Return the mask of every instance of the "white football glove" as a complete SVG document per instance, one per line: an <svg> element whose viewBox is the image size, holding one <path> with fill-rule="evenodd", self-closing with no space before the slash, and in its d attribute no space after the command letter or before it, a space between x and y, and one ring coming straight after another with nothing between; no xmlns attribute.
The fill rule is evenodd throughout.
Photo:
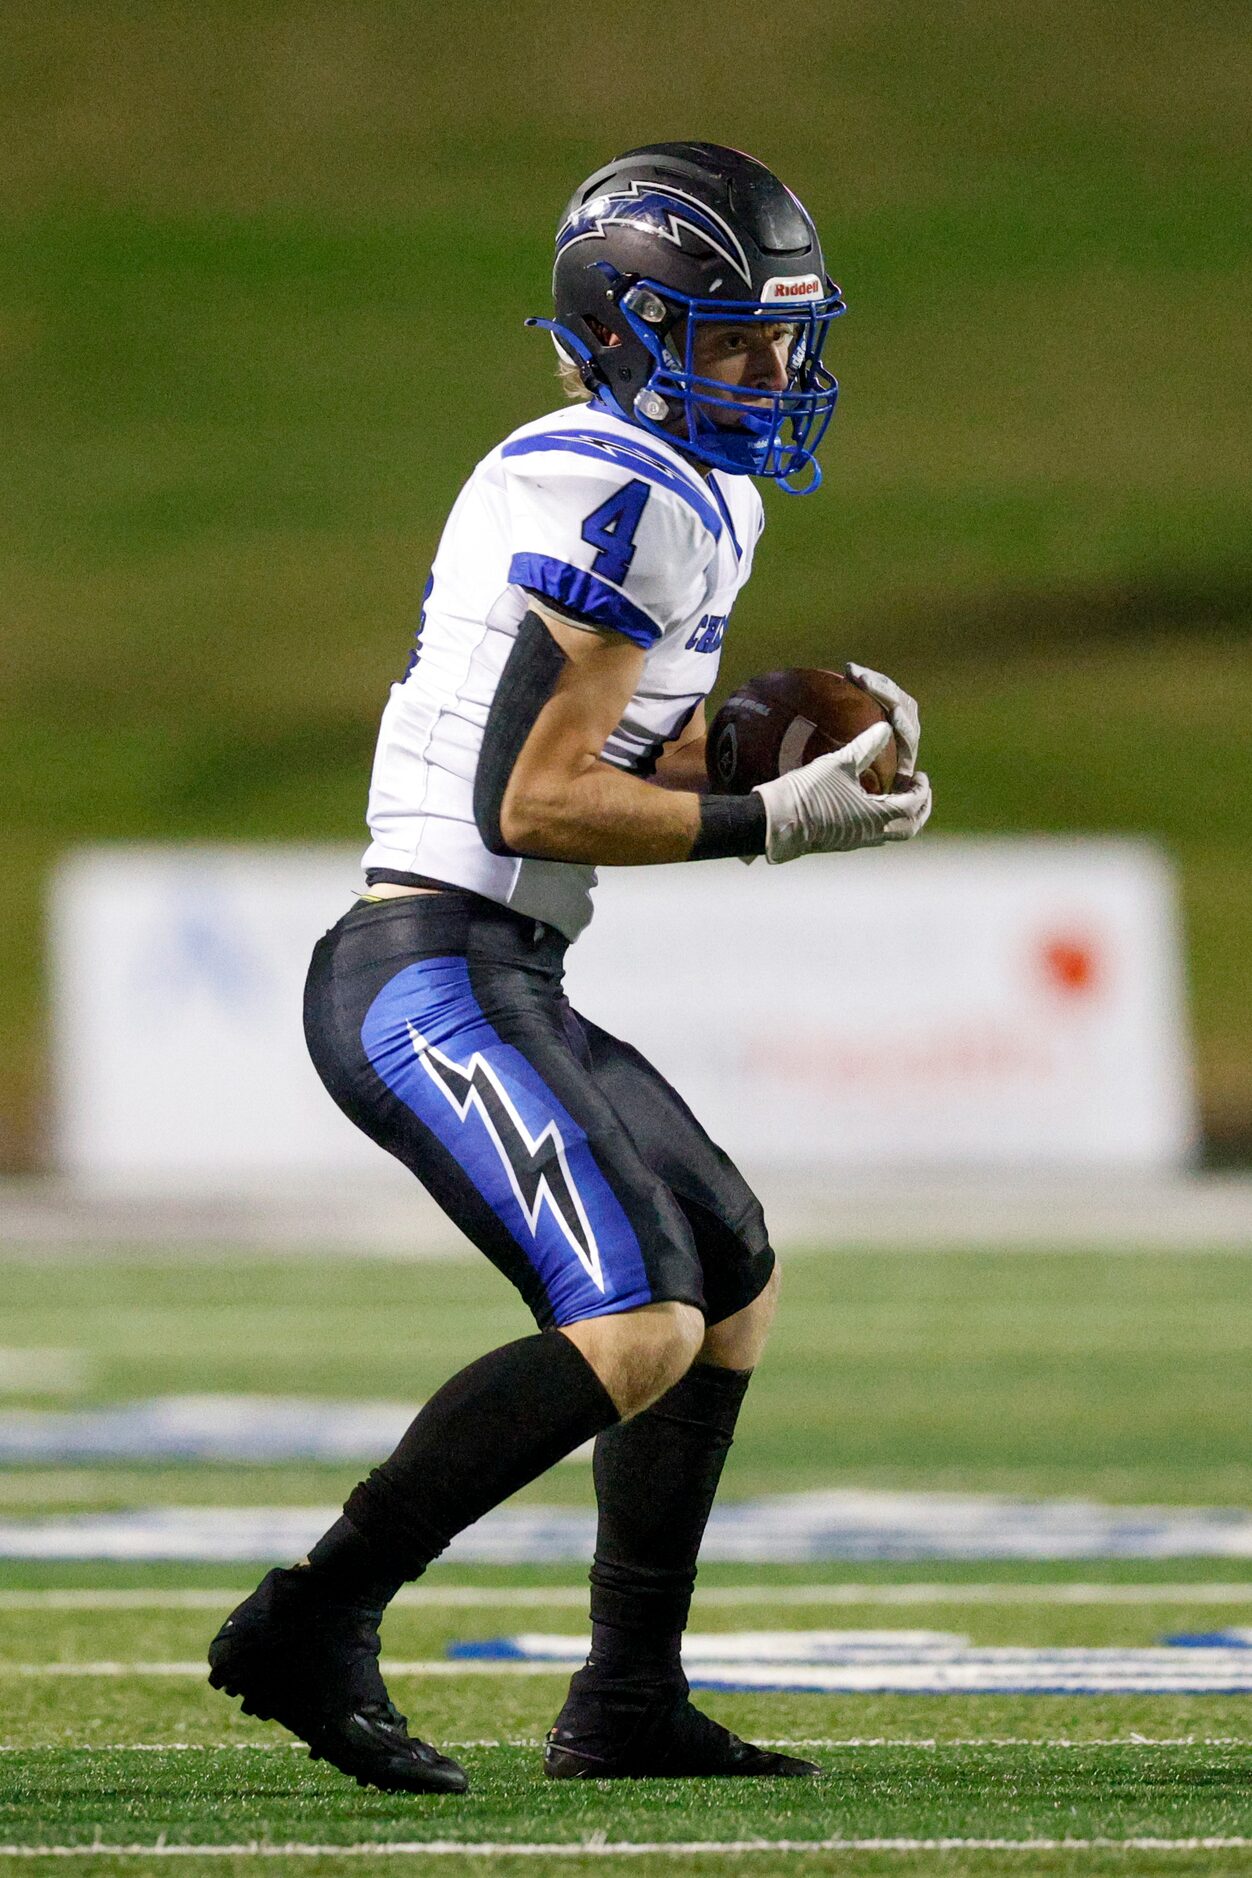
<svg viewBox="0 0 1252 1878"><path fill-rule="evenodd" d="M920 736L920 717L916 700L888 677L874 670L855 663L848 663L845 668L846 675L878 702L886 711L896 738L898 750L897 774L900 779L911 778L915 772Z"/></svg>
<svg viewBox="0 0 1252 1878"><path fill-rule="evenodd" d="M909 839L919 832L931 813L931 789L925 775L909 776L906 789L883 795L871 795L861 787L859 777L887 745L892 727L878 722L835 753L825 755L756 788L765 805L767 822L766 857L772 864L789 861L808 853L839 852Z"/></svg>

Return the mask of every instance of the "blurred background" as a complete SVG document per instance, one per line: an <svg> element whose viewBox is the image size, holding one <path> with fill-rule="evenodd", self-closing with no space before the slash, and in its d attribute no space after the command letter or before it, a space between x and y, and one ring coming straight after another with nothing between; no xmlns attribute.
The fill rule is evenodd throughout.
<svg viewBox="0 0 1252 1878"><path fill-rule="evenodd" d="M814 212L852 311L833 336L843 397L826 449L827 489L812 503L769 492L765 546L727 642L724 681L773 665L866 660L896 674L922 697L940 834L1105 830L1151 837L1179 869L1205 1154L1220 1161L1252 1153L1252 803L1248 319L1248 111L1239 86L1247 18L1221 1L1072 0L1061 6L886 0L773 16L737 0L679 6L624 0L607 15L526 0L444 4L12 0L0 6L0 395L4 443L0 889L0 1167L21 1173L48 1165L50 1084L44 914L50 870L68 847L123 838L359 842L373 732L388 683L403 670L422 584L448 504L474 461L512 427L559 401L549 345L521 323L547 306L551 232L572 185L621 147L686 134L746 146L792 182Z"/></svg>

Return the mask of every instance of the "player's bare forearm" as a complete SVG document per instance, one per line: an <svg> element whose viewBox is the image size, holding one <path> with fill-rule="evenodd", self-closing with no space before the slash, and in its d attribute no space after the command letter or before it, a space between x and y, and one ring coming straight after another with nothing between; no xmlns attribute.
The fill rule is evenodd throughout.
<svg viewBox="0 0 1252 1878"><path fill-rule="evenodd" d="M700 801L695 791L657 787L602 760L600 754L634 692L643 663L644 651L619 635L591 634L545 616L545 623L565 658L552 694L540 710L511 772L501 803L500 831L513 851L543 858L603 865L635 865L686 860L700 827Z"/></svg>
<svg viewBox="0 0 1252 1878"><path fill-rule="evenodd" d="M700 795L708 791L706 760L707 726L704 705L700 704L683 733L666 747L659 760L651 781L667 790L690 791Z"/></svg>
<svg viewBox="0 0 1252 1878"><path fill-rule="evenodd" d="M548 859L606 865L635 865L683 861L689 857L700 823L699 797L695 793L659 789L644 780L599 761L551 794L531 793L511 815L507 803L501 830L516 851Z"/></svg>

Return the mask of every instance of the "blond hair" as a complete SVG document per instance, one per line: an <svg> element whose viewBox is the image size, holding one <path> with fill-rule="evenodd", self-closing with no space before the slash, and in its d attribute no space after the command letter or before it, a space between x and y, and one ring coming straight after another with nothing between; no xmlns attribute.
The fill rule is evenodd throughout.
<svg viewBox="0 0 1252 1878"><path fill-rule="evenodd" d="M559 357L557 367L557 376L565 397L571 401L589 401L593 394L584 383L578 365L563 357Z"/></svg>

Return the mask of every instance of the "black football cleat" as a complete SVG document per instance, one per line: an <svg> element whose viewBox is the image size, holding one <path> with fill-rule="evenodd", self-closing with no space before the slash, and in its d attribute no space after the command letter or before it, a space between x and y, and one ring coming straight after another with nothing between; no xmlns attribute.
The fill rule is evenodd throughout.
<svg viewBox="0 0 1252 1878"><path fill-rule="evenodd" d="M597 1686L576 1677L567 1701L545 1741L544 1774L553 1779L619 1779L711 1777L797 1778L819 1776L823 1771L816 1763L754 1746L703 1714L691 1704L685 1684L651 1689Z"/></svg>
<svg viewBox="0 0 1252 1878"><path fill-rule="evenodd" d="M406 1720L390 1700L378 1666L377 1613L328 1599L302 1570L272 1570L253 1593L227 1619L209 1647L210 1685L242 1700L242 1713L277 1722L308 1744L311 1760L324 1760L365 1787L408 1793L463 1793L469 1788L466 1773L457 1763L408 1733Z"/></svg>

